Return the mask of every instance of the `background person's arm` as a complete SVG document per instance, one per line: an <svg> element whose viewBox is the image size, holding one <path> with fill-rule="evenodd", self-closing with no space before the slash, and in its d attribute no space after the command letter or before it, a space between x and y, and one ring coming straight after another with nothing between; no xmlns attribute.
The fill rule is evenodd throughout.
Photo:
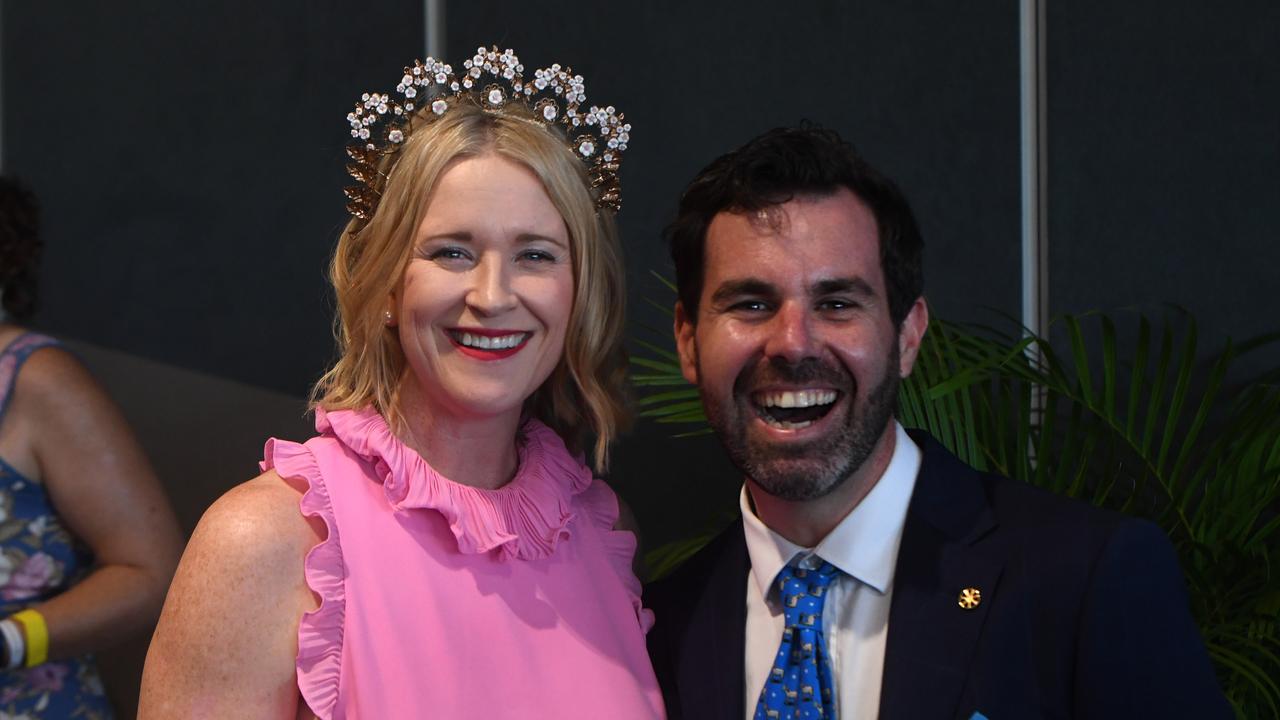
<svg viewBox="0 0 1280 720"><path fill-rule="evenodd" d="M177 520L148 462L119 411L80 363L61 349L44 349L33 354L20 371L6 422L30 452L18 459L30 463L49 494L55 512L67 529L93 551L95 568L73 587L33 607L44 616L49 632L49 659L56 659L101 650L123 639L151 630L183 544Z"/></svg>

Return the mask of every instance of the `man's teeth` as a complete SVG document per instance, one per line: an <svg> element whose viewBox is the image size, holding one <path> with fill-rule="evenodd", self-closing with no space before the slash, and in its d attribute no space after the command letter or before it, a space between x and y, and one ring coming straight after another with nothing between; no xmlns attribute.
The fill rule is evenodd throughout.
<svg viewBox="0 0 1280 720"><path fill-rule="evenodd" d="M772 427L785 430L797 430L805 428L813 424L813 420L807 421L797 422L779 421L767 415L761 415L764 422Z"/></svg>
<svg viewBox="0 0 1280 720"><path fill-rule="evenodd" d="M758 393L752 398L759 409L758 414L764 422L772 427L784 430L798 430L808 427L826 414L839 395L836 391L827 389L802 389L787 391L772 391Z"/></svg>
<svg viewBox="0 0 1280 720"><path fill-rule="evenodd" d="M762 393L757 396L756 400L759 405L766 407L793 408L801 408L831 404L836 400L836 392L831 390L800 390L798 391L782 391ZM804 423L799 425L806 425L810 423Z"/></svg>
<svg viewBox="0 0 1280 720"><path fill-rule="evenodd" d="M526 338L526 333L520 333L494 337L478 335L462 332L454 335L460 344L469 347L487 350L499 350L512 348L520 344Z"/></svg>

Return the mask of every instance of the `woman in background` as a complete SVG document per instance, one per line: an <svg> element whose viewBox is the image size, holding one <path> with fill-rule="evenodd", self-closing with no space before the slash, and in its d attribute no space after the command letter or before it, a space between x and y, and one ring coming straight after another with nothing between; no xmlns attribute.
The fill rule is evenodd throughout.
<svg viewBox="0 0 1280 720"><path fill-rule="evenodd" d="M4 313L0 331L0 619L0 716L35 718L109 718L112 714L90 653L152 628L183 543L176 519L146 459L116 407L83 367L52 338L27 331L16 323L27 321L35 309L35 275L40 246L37 209L33 196L10 178L0 178L0 292Z"/></svg>
<svg viewBox="0 0 1280 720"><path fill-rule="evenodd" d="M611 108L586 110L582 79L556 64L529 77L513 53L480 49L459 74L432 59L406 68L396 98L366 93L352 114L352 218L339 240L331 275L339 307L339 360L315 388L317 436L304 444L268 441L262 475L224 495L203 517L183 558L147 658L140 717L335 718L656 718L664 711L643 641L649 622L632 569L635 535L617 528L619 502L577 454L589 447L599 468L624 417L622 348L623 274L612 219L618 203L616 170L631 130Z"/></svg>

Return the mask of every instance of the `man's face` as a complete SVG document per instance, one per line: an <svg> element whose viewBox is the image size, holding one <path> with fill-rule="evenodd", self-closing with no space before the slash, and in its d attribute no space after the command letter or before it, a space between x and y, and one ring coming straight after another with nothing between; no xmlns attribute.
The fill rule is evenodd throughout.
<svg viewBox="0 0 1280 720"><path fill-rule="evenodd" d="M813 500L829 493L859 468L889 428L900 378L909 374L928 319L923 300L917 300L900 331L893 326L879 254L877 227L873 213L850 191L845 189L826 197L801 197L761 213L716 215L707 231L703 285L696 325L678 305L675 327L684 376L699 387L708 418L736 465L765 492L785 500Z"/></svg>

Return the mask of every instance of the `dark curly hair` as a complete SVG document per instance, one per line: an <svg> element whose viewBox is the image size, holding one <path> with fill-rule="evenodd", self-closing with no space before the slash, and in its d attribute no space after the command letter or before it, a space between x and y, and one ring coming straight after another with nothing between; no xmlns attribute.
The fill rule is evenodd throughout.
<svg viewBox="0 0 1280 720"><path fill-rule="evenodd" d="M872 167L835 132L806 123L796 128L775 128L711 162L690 183L681 197L676 218L664 231L675 267L679 298L688 316L695 321L704 278L704 249L707 230L718 212L753 212L786 203L797 196L828 196L844 186L868 205L877 221L880 259L885 278L891 319L898 327L923 291L923 240L906 197L891 180Z"/></svg>
<svg viewBox="0 0 1280 720"><path fill-rule="evenodd" d="M16 179L9 177L0 177L0 289L0 303L9 319L20 322L26 322L35 313L37 294L37 267L42 245L39 233L39 208L34 195Z"/></svg>

